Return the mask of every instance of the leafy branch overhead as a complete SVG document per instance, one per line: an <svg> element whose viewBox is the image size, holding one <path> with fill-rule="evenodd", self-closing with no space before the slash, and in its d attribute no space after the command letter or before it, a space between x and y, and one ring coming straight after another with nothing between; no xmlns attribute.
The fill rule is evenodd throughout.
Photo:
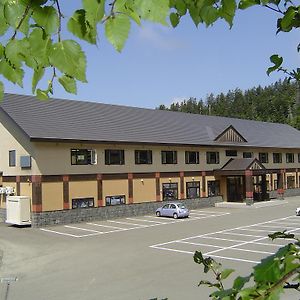
<svg viewBox="0 0 300 300"><path fill-rule="evenodd" d="M191 18L197 27L202 24L209 27L221 18L228 23L229 27L233 26L234 17L238 9L246 9L254 5L259 5L278 14L277 31L287 32L300 26L300 6L294 6L292 2L285 0L241 0L237 2L233 0L82 0L80 7L73 12L62 12L61 0L0 0L0 79L3 78L22 87L25 73L27 67L33 70L32 81L32 93L37 94L39 98L46 99L53 91L53 85L55 80L61 84L68 93L77 93L76 82L87 82L86 75L86 69L87 61L85 53L82 49L79 40L85 41L95 46L99 40L99 27L104 26L104 35L117 51L121 52L130 33L130 29L133 24L139 26L145 21L176 27L180 24L181 19L185 17ZM282 67L283 59L277 55L272 55L271 62L275 65L268 69L268 74L276 70L283 71L292 79L300 80L300 68L290 71ZM45 77L48 79L48 85L45 89L38 88L40 80ZM4 96L4 84L0 80L0 98ZM68 31L73 34L74 39L65 39L64 36ZM65 15L71 16L67 19Z"/></svg>

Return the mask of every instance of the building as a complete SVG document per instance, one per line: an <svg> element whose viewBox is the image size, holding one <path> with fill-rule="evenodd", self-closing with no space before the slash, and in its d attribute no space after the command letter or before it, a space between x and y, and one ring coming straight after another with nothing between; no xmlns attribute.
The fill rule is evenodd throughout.
<svg viewBox="0 0 300 300"><path fill-rule="evenodd" d="M26 195L31 197L32 205L32 215L37 224L48 224L89 218L87 211L95 211L97 215L108 214L110 207L118 214L130 208L129 213L136 213L135 209L170 199L194 199L199 203L218 195L222 196L224 201L260 201L275 197L282 197L283 193L300 194L300 132L287 125L230 118L197 115L88 102L56 99L42 101L30 96L6 94L0 106L0 131L1 145L0 166L2 186L13 188L16 195ZM3 212L5 208L6 196L2 194L0 204Z"/></svg>

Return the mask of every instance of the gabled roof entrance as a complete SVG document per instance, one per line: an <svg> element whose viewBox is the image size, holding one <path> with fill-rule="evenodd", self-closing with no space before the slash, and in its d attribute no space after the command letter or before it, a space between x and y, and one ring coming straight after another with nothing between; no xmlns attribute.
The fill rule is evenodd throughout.
<svg viewBox="0 0 300 300"><path fill-rule="evenodd" d="M228 127L215 138L215 141L222 142L227 142L240 143L244 143L248 141L231 125Z"/></svg>

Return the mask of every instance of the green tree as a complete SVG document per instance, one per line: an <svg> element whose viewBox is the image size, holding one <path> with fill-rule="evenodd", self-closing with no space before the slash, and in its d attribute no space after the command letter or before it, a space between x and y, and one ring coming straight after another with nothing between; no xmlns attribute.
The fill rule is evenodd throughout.
<svg viewBox="0 0 300 300"><path fill-rule="evenodd" d="M105 36L118 52L122 50L129 35L130 28L134 23L139 25L145 20L166 25L170 22L173 27L178 27L182 18L189 16L197 27L201 24L209 26L221 19L225 20L229 26L233 26L234 17L238 9L244 10L254 5L258 5L278 14L277 31L288 32L300 26L300 6L294 5L292 1L286 0L152 0L83 0L81 4L66 21L60 5L61 0L0 0L0 36L4 37L0 44L0 74L10 82L22 86L26 67L32 69L32 93L43 99L53 93L53 83L56 79L68 93L77 93L76 85L78 81L87 82L86 75L86 56L79 43L73 39L65 39L63 33L68 31L78 38L92 44L97 44L99 26L104 26ZM272 66L267 70L268 74L276 70L284 72L292 79L300 80L300 69L288 70L283 67L283 58L274 53L271 57ZM47 87L42 89L38 87L40 80L45 76L49 78ZM0 80L0 97L3 97L4 85Z"/></svg>

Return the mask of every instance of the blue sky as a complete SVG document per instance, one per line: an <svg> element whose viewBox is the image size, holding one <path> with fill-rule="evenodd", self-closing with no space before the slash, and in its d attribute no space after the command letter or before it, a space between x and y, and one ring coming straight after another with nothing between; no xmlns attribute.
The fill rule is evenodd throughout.
<svg viewBox="0 0 300 300"><path fill-rule="evenodd" d="M81 42L83 48L87 55L88 62L87 73L88 84L78 84L78 95L68 94L57 84L54 89L54 97L72 99L96 101L105 103L154 108L161 104L168 105L173 102L193 97L205 99L208 94L212 93L216 94L237 88L244 90L260 85L264 86L270 84L283 77L283 74L273 73L268 77L265 70L270 66L269 57L273 54L281 54L285 59L285 66L292 68L299 66L299 55L296 50L300 38L299 32L281 33L276 36L276 26L277 16L275 12L259 7L237 12L232 30L223 20L208 28L201 26L197 29L187 16L176 29L145 23L140 27L133 24L129 38L122 53L116 52L103 36L103 28L99 33L99 43L97 47ZM5 81L5 91L14 93L31 94L31 82L28 75L24 81L24 90ZM70 4L66 4L63 8L65 16L70 16L72 11ZM72 1L73 9L80 1Z"/></svg>

